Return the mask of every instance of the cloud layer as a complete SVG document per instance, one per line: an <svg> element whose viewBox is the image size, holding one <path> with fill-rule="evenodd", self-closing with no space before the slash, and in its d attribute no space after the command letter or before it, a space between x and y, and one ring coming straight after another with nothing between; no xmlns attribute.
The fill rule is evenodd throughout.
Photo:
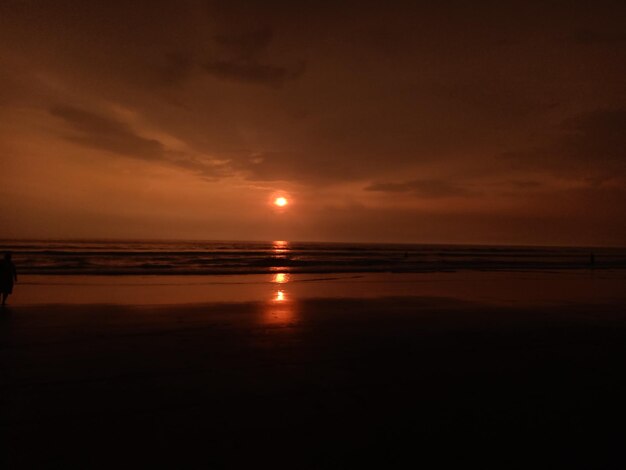
<svg viewBox="0 0 626 470"><path fill-rule="evenodd" d="M45 198L32 189L46 184L34 169L50 165L76 175L64 190L81 191L85 201L101 204L95 188L109 177L129 182L123 189L129 198L162 188L183 187L186 197L168 211L185 214L192 205L197 211L186 216L190 227L227 223L220 234L231 238L256 237L240 227L253 225L260 206L273 191L289 191L300 202L301 220L277 224L296 238L312 239L314 227L325 227L322 239L346 238L342 217L355 217L364 228L354 235L360 239L388 238L381 230L378 213L413 215L419 228L428 217L436 217L441 237L461 218L468 224L468 239L491 241L498 225L526 219L549 242L576 243L567 227L591 223L599 229L579 242L626 243L626 228L617 219L626 217L626 158L626 87L626 36L622 20L626 14L624 2L550 2L492 2L410 5L403 1L381 7L378 2L266 2L158 1L115 4L61 0L52 4L31 1L3 2L0 9L0 150L14 182L3 189L4 204L28 214ZM80 209L68 207L68 196L52 201L62 218L69 234L80 225ZM224 198L239 208L240 221L223 222L222 208L202 201ZM402 229L398 220L398 241L436 241L436 231L420 238L419 230ZM158 226L157 201L147 199L131 215L142 218L142 206ZM179 236L214 236L186 228ZM503 229L502 243L518 239ZM487 218L496 225L491 233L484 228Z"/></svg>

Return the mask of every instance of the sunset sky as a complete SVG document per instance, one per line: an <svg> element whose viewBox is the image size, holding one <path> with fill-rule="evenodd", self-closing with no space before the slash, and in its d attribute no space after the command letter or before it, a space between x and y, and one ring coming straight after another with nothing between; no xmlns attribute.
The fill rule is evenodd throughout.
<svg viewBox="0 0 626 470"><path fill-rule="evenodd" d="M155 238L468 243L626 245L626 1L417 2L233 1L47 1L5 0L0 5L0 238ZM290 202L280 210L271 202L282 195Z"/></svg>

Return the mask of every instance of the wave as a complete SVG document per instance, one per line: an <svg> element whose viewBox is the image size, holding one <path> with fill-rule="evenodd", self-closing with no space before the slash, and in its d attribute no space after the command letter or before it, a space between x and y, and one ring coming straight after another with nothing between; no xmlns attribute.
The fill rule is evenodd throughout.
<svg viewBox="0 0 626 470"><path fill-rule="evenodd" d="M471 270L556 270L579 269L626 269L626 248L485 246L372 244L278 242L177 241L173 242L138 241L4 241L0 242L0 251L12 251L20 273L26 274L119 275L165 275L258 274L283 272L302 273L425 272Z"/></svg>

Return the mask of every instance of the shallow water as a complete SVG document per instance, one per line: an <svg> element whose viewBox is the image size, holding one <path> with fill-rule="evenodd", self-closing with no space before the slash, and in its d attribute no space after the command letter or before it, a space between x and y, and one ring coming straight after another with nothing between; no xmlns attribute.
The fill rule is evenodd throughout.
<svg viewBox="0 0 626 470"><path fill-rule="evenodd" d="M512 304L529 306L550 303L613 303L626 301L626 270L571 270L558 272L495 272L472 271L419 273L375 273L323 275L282 273L243 275L154 276L77 276L23 275L9 302L14 305L45 304L119 304L142 305L210 303L215 302L270 302L278 304L288 304L311 298L367 298L416 296L423 297L440 297L494 304Z"/></svg>

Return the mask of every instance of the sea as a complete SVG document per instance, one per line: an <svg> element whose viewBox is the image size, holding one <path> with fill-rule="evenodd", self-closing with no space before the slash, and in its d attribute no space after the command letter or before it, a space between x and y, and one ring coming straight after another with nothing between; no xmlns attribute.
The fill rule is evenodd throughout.
<svg viewBox="0 0 626 470"><path fill-rule="evenodd" d="M626 248L614 247L501 246L413 244L331 243L277 241L168 241L124 240L0 240L0 251L11 251L21 274L54 275L211 275L285 273L406 273L474 271L549 271L592 269L626 269Z"/></svg>

